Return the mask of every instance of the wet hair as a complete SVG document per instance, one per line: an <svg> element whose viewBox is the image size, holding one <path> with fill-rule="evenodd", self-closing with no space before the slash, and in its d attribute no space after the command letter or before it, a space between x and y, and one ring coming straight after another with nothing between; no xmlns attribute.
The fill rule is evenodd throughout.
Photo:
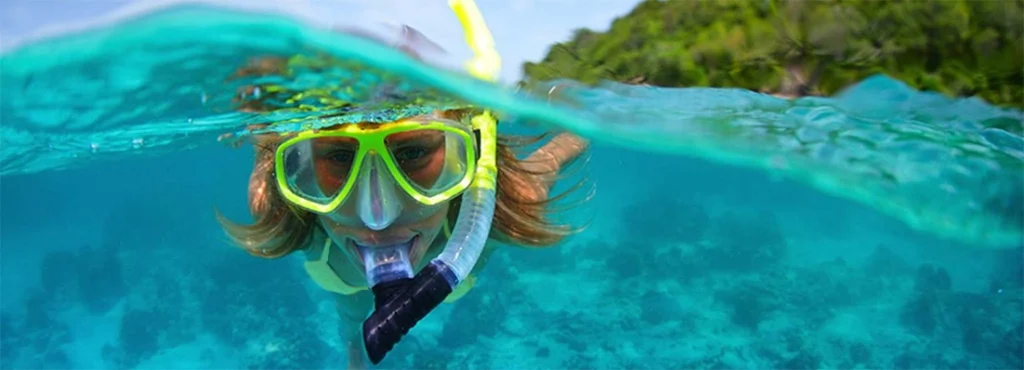
<svg viewBox="0 0 1024 370"><path fill-rule="evenodd" d="M566 237L580 231L580 227L553 221L554 214L566 209L555 204L583 187L583 179L560 194L541 199L535 199L532 185L545 186L545 182L559 177L558 169L538 170L532 168L550 168L550 166L530 166L521 156L524 149L543 140L548 135L530 136L515 136L499 135L497 142L497 165L498 169L495 213L493 217L491 239L507 244L528 247L546 247L556 245ZM260 138L255 145L256 159L249 183L249 209L254 221L250 224L238 224L227 219L219 212L215 215L232 241L253 255L266 258L277 258L305 248L318 227L317 214L292 206L279 192L274 174L274 153L280 142L275 138ZM440 112L443 117L455 120L469 119L470 109ZM447 217L450 225L454 225L459 212L460 196L451 201Z"/></svg>

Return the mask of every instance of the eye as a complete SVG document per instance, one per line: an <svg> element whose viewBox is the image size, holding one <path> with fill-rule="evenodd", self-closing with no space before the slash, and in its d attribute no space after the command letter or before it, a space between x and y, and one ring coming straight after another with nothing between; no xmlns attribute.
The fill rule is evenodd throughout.
<svg viewBox="0 0 1024 370"><path fill-rule="evenodd" d="M414 146L403 148L395 153L395 159L400 162L413 161L423 158L427 154L427 150L420 146Z"/></svg>
<svg viewBox="0 0 1024 370"><path fill-rule="evenodd" d="M336 150L331 152L324 156L324 158L332 162L340 164L350 164L353 160L354 152L349 150Z"/></svg>

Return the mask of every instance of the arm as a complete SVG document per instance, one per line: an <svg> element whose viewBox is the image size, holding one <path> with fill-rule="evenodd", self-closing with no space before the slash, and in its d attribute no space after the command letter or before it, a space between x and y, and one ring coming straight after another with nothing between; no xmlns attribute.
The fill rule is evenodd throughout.
<svg viewBox="0 0 1024 370"><path fill-rule="evenodd" d="M512 189L517 189L521 196L533 201L541 202L548 199L550 190L556 181L558 173L565 166L578 158L589 146L589 141L583 138L570 133L562 133L557 136L530 155L521 163L522 167L532 174L510 172L508 179Z"/></svg>
<svg viewBox="0 0 1024 370"><path fill-rule="evenodd" d="M554 181L554 177L564 166L573 161L584 151L589 147L589 141L576 135L569 133L561 133L529 156L523 163L530 171L548 174L543 180L550 186Z"/></svg>
<svg viewBox="0 0 1024 370"><path fill-rule="evenodd" d="M348 364L346 369L367 369L366 356L363 346L362 324L372 309L374 300L371 291L362 291L352 295L333 294L341 322L339 333L342 342L347 349Z"/></svg>

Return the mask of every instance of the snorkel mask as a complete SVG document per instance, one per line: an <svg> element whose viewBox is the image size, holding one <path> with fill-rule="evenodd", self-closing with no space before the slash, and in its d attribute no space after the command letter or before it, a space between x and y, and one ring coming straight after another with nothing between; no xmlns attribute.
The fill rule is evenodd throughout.
<svg viewBox="0 0 1024 370"><path fill-rule="evenodd" d="M497 168L496 159L496 121L487 110L467 122L458 122L430 115L369 127L352 124L333 129L304 131L282 142L275 154L276 176L281 194L294 205L326 215L349 201L353 200L362 223L375 230L386 228L405 215L400 192L423 205L432 206L463 195L459 215L443 252L414 276L409 254L411 243L369 248L359 247L366 269L367 282L375 296L375 310L363 324L364 342L368 357L373 364L378 364L406 333L443 301L473 270L489 236L495 205ZM469 72L476 78L495 80L500 66L500 57L494 49L492 38L481 15L472 0L450 0L449 4L465 30L467 42L475 55L468 65Z"/></svg>

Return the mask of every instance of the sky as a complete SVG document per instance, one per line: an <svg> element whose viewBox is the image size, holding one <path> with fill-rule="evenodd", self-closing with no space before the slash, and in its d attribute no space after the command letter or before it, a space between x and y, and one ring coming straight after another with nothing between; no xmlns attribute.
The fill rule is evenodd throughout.
<svg viewBox="0 0 1024 370"><path fill-rule="evenodd" d="M176 3L213 3L228 7L266 11L292 16L319 27L358 27L386 35L398 35L399 24L411 26L445 49L445 59L462 61L471 55L465 47L461 28L444 0L142 0L5 0L0 3L0 49L5 50L32 40L102 25ZM522 62L541 60L552 43L568 40L574 29L583 28L605 31L614 19L629 12L640 0L476 0L477 4L488 23L503 61L501 80L508 83L520 79Z"/></svg>

